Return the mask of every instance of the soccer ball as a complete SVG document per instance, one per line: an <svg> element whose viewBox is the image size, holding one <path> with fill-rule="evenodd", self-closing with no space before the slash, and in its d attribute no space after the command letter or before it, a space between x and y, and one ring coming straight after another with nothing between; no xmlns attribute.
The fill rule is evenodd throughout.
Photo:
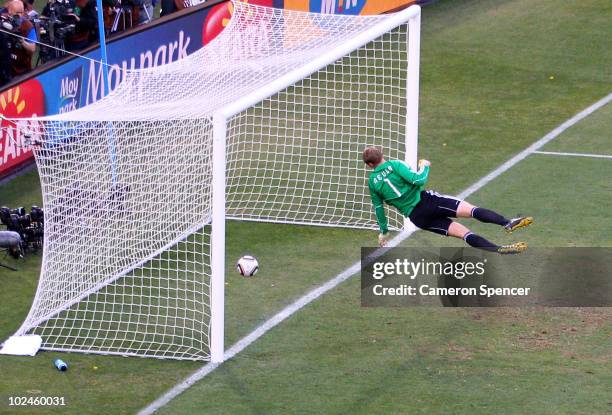
<svg viewBox="0 0 612 415"><path fill-rule="evenodd" d="M236 268L242 276L249 277L254 276L257 272L259 268L257 259L255 257L248 255L244 255L246 256L241 257L236 264Z"/></svg>

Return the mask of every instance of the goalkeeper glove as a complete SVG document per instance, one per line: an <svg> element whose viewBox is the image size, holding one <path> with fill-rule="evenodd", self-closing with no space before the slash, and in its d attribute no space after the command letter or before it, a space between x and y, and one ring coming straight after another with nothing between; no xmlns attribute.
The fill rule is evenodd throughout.
<svg viewBox="0 0 612 415"><path fill-rule="evenodd" d="M427 166L431 166L431 162L430 161L425 159L422 159L418 161L418 169L420 170Z"/></svg>
<svg viewBox="0 0 612 415"><path fill-rule="evenodd" d="M391 234L389 233L385 233L387 234L380 233L378 236L378 238L379 246L384 247L386 246L388 242L391 238Z"/></svg>

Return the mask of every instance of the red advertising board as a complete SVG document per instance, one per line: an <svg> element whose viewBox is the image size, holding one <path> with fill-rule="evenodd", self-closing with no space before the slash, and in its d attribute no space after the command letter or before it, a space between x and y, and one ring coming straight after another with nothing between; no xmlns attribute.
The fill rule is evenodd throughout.
<svg viewBox="0 0 612 415"><path fill-rule="evenodd" d="M20 118L30 118L45 114L44 99L44 92L40 82L36 79L31 79L0 93L0 109L4 117L11 119ZM27 129L27 126L21 123L16 124L12 122L2 119L1 124L0 151L0 172L10 171L19 165L30 160L32 156L32 151L26 144L22 132Z"/></svg>

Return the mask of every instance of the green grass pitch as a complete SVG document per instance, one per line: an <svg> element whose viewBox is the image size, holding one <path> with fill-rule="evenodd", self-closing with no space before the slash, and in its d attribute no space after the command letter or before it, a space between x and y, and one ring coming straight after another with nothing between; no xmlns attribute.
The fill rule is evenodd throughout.
<svg viewBox="0 0 612 415"><path fill-rule="evenodd" d="M359 280L355 277L303 309L160 410L165 414L372 414L609 414L612 371L610 308L588 309L503 308L499 309L397 308L366 309L359 306ZM612 11L609 1L448 0L423 8L420 133L420 156L432 160L431 188L455 195L573 115L610 93L612 60L610 15ZM316 287L359 259L359 247L375 245L376 232L256 223L228 222L226 341L228 347L309 289ZM0 357L0 413L128 414L139 410L200 367L203 363L42 352L34 358ZM534 246L612 246L612 224L609 213L612 160L533 154L470 197L469 201L496 209L508 215L523 213L535 216L533 227L510 238L493 226L469 223L472 229L500 242L522 239ZM41 256L28 256L25 261L2 260L20 269L18 273L0 269L0 340L12 334L27 315L36 287ZM541 150L609 155L612 106L608 105L563 133ZM37 175L34 171L0 187L0 204L15 207L42 203ZM65 407L17 408L8 406L8 396L65 396ZM233 270L234 260L247 251L258 257L262 269L254 279L240 278ZM418 246L457 245L455 241L420 232L403 243ZM57 372L51 363L59 356L71 366L66 373Z"/></svg>

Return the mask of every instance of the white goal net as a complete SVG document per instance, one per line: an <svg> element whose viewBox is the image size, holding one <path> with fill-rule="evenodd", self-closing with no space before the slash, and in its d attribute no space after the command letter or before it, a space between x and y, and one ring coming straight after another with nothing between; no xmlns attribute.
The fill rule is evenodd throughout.
<svg viewBox="0 0 612 415"><path fill-rule="evenodd" d="M123 82L103 100L73 112L40 119L35 136L35 154L42 185L45 213L45 240L43 264L37 293L30 312L17 335L39 334L44 349L166 358L221 361L223 357L224 220L229 219L372 229L377 228L367 189L367 170L360 158L365 145L382 146L387 157L412 162L416 156L416 132L418 93L418 37L420 12L417 6L395 14L376 16L340 16L288 11L235 2L232 20L217 38L187 58L162 67L129 72ZM391 229L401 229L404 220L389 211Z"/></svg>

